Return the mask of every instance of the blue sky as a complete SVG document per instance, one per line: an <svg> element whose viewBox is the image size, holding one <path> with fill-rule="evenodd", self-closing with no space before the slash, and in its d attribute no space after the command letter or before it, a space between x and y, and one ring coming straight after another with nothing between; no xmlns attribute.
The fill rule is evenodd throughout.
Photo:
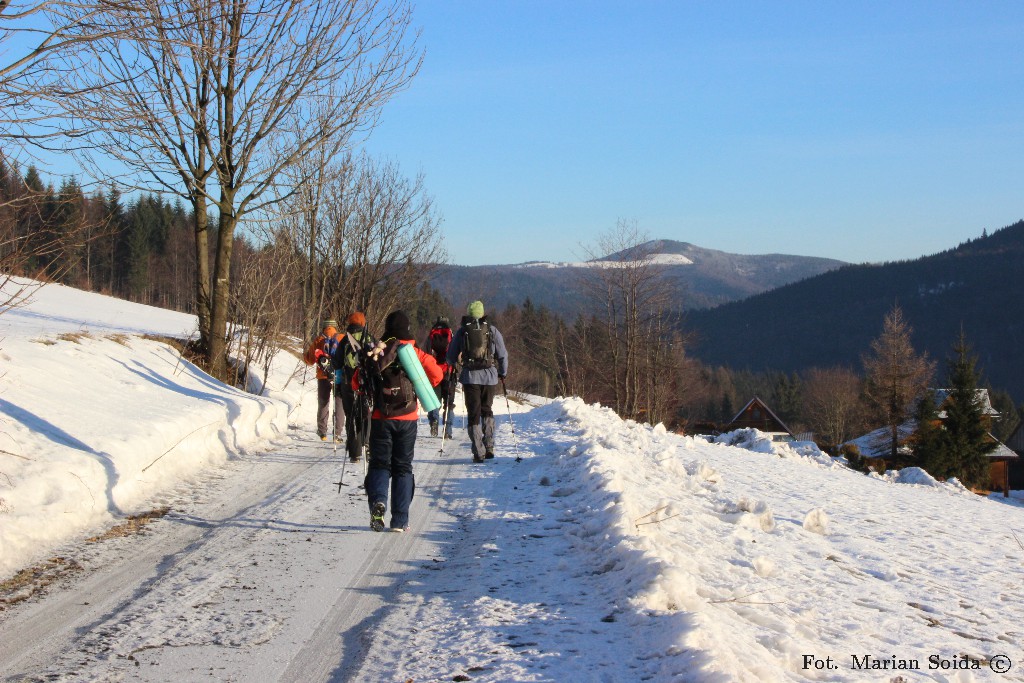
<svg viewBox="0 0 1024 683"><path fill-rule="evenodd" d="M1024 2L603 2L426 0L416 4L414 23L421 28L426 61L415 82L386 107L366 146L371 153L398 161L407 176L422 172L441 212L451 262L465 265L575 259L621 219L633 221L649 235L737 253L787 253L868 262L915 258L1024 219Z"/></svg>

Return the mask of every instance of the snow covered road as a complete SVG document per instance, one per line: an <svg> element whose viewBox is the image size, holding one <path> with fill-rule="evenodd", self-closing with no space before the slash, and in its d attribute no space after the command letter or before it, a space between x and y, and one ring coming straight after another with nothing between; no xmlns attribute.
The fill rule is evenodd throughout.
<svg viewBox="0 0 1024 683"><path fill-rule="evenodd" d="M199 486L181 489L167 503L172 510L137 534L65 549L82 568L50 587L44 600L23 602L0 614L0 671L5 679L181 681L209 677L220 680L343 680L360 663L376 622L392 602L407 570L428 561L435 551L426 531L444 522L436 498L451 470L469 466L466 452L436 458L437 440L421 438L416 470L418 487L413 509L413 534L371 533L361 484L363 464L349 465L341 494L333 483L341 472L330 447L309 438L298 438L288 447L266 455L241 456Z"/></svg>

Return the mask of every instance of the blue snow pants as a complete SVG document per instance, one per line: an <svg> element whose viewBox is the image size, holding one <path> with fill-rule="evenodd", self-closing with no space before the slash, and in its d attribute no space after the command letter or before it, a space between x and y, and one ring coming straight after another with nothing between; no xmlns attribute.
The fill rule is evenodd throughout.
<svg viewBox="0 0 1024 683"><path fill-rule="evenodd" d="M387 504L389 486L391 494L391 528L403 528L409 526L409 511L415 489L413 470L414 449L417 430L417 420L401 420L373 419L371 423L369 446L370 452L367 475L364 483L370 510L377 501Z"/></svg>

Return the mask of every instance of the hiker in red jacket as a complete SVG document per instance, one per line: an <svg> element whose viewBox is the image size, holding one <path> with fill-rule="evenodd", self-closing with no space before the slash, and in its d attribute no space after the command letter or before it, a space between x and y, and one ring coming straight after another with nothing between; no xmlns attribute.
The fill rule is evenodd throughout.
<svg viewBox="0 0 1024 683"><path fill-rule="evenodd" d="M323 321L322 332L304 353L304 362L309 365L315 365L318 388L317 433L321 440L326 440L329 428L330 408L329 403L333 389L334 399L334 438L340 442L344 428L345 416L341 388L335 381L334 362L335 353L343 336L338 331L338 322L332 318Z"/></svg>
<svg viewBox="0 0 1024 683"><path fill-rule="evenodd" d="M416 348L408 316L399 309L388 315L381 340L367 356L364 374L371 378L374 409L371 418L368 471L364 483L371 514L371 530L381 531L385 530L384 515L387 508L389 488L391 495L391 517L389 525L392 531L406 531L409 527L409 511L415 488L412 464L417 430L418 408L417 398L411 381L398 359L398 346L405 344L411 344L431 386L435 386L441 381L443 374L433 357Z"/></svg>

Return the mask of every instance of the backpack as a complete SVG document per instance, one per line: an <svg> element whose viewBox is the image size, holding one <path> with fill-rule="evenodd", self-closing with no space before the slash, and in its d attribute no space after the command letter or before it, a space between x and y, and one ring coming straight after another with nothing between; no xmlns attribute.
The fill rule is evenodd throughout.
<svg viewBox="0 0 1024 683"><path fill-rule="evenodd" d="M368 359L371 373L375 374L374 391L375 396L374 405L384 418L389 418L409 414L417 409L417 398L411 381L399 362L397 353L400 342L394 340L387 345L383 354L376 360Z"/></svg>
<svg viewBox="0 0 1024 683"><path fill-rule="evenodd" d="M317 359L318 368L326 375L333 380L336 367L335 357L340 343L336 335L331 337L325 337L321 347L325 354Z"/></svg>
<svg viewBox="0 0 1024 683"><path fill-rule="evenodd" d="M452 330L446 326L441 327L434 327L429 334L429 340L430 352L436 360L440 363L445 361L449 345L452 339Z"/></svg>
<svg viewBox="0 0 1024 683"><path fill-rule="evenodd" d="M341 364L350 378L360 363L360 352L372 339L364 329L354 333L349 332L345 333L345 341L341 348Z"/></svg>
<svg viewBox="0 0 1024 683"><path fill-rule="evenodd" d="M483 319L469 319L464 322L464 341L462 355L463 368L470 370L481 370L489 368L495 364L491 350L492 335L489 323Z"/></svg>

